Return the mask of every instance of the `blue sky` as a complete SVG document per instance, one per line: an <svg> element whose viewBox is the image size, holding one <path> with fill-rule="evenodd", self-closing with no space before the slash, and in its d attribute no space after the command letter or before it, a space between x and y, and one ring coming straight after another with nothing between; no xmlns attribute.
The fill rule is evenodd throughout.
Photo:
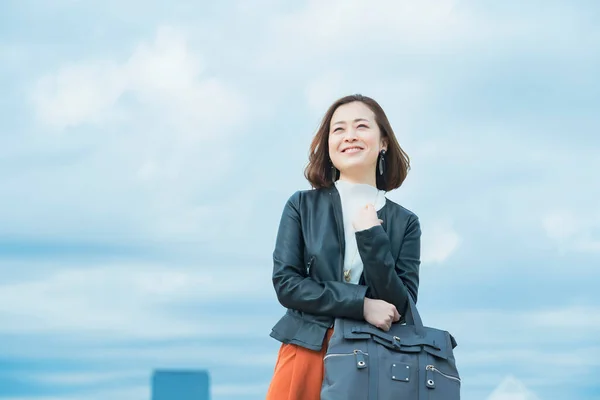
<svg viewBox="0 0 600 400"><path fill-rule="evenodd" d="M406 183L387 197L414 211L421 218L423 257L419 305L425 324L452 331L460 344L456 351L465 400L600 400L600 294L600 183L599 179L600 111L600 5L591 1L431 1L351 0L279 2L273 0L205 2L22 0L0 4L0 366L0 400L146 400L152 368L210 368L213 400L264 399L279 344L267 335L283 311L277 303L270 281L272 247L283 204L295 190L309 188L302 174L311 137L328 104L341 95L358 92L376 98L384 107L413 166Z"/></svg>

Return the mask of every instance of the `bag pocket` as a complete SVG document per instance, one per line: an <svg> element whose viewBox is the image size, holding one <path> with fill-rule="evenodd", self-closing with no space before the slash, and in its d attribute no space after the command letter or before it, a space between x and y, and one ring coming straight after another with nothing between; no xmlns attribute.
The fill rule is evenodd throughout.
<svg viewBox="0 0 600 400"><path fill-rule="evenodd" d="M379 366L378 376L379 384L378 392L379 394L379 400L418 399L419 376L417 356L413 354L392 351L387 348L382 346L378 346Z"/></svg>
<svg viewBox="0 0 600 400"><path fill-rule="evenodd" d="M367 398L368 382L368 372L369 358L368 353L356 349L351 352L330 353L326 354L323 360L324 366L324 375L320 400L364 400Z"/></svg>

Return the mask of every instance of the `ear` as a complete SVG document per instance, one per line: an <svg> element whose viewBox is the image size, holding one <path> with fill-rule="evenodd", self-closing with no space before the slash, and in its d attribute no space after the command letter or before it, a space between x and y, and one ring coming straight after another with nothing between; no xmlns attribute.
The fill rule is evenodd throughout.
<svg viewBox="0 0 600 400"><path fill-rule="evenodd" d="M388 144L387 138L382 138L381 141L381 150L383 150L387 152L387 148Z"/></svg>

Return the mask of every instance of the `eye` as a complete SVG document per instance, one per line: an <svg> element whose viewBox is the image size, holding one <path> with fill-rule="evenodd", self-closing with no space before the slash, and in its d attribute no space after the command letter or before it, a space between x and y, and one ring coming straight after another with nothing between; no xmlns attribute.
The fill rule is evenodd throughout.
<svg viewBox="0 0 600 400"><path fill-rule="evenodd" d="M369 127L365 124L360 124L359 123L358 128L365 127L363 128L367 128Z"/></svg>
<svg viewBox="0 0 600 400"><path fill-rule="evenodd" d="M340 130L342 130L342 128L340 127L338 127L333 130L334 133Z"/></svg>

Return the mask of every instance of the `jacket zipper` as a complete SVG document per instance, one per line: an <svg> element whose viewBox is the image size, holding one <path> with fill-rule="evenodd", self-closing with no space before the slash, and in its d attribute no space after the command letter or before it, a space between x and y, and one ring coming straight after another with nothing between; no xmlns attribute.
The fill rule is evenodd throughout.
<svg viewBox="0 0 600 400"><path fill-rule="evenodd" d="M340 243L340 255L339 278L342 283L344 280L344 264L345 242L343 230L343 222L340 222L340 218L339 211L337 206L337 202L335 200L331 190L329 193L330 195L334 212L334 217L336 221L336 230L338 235L338 239Z"/></svg>
<svg viewBox="0 0 600 400"><path fill-rule="evenodd" d="M434 371L447 378L450 379L454 380L460 383L461 381L461 379L460 378L455 376L449 375L443 372L438 369L433 365L427 365L425 370Z"/></svg>

